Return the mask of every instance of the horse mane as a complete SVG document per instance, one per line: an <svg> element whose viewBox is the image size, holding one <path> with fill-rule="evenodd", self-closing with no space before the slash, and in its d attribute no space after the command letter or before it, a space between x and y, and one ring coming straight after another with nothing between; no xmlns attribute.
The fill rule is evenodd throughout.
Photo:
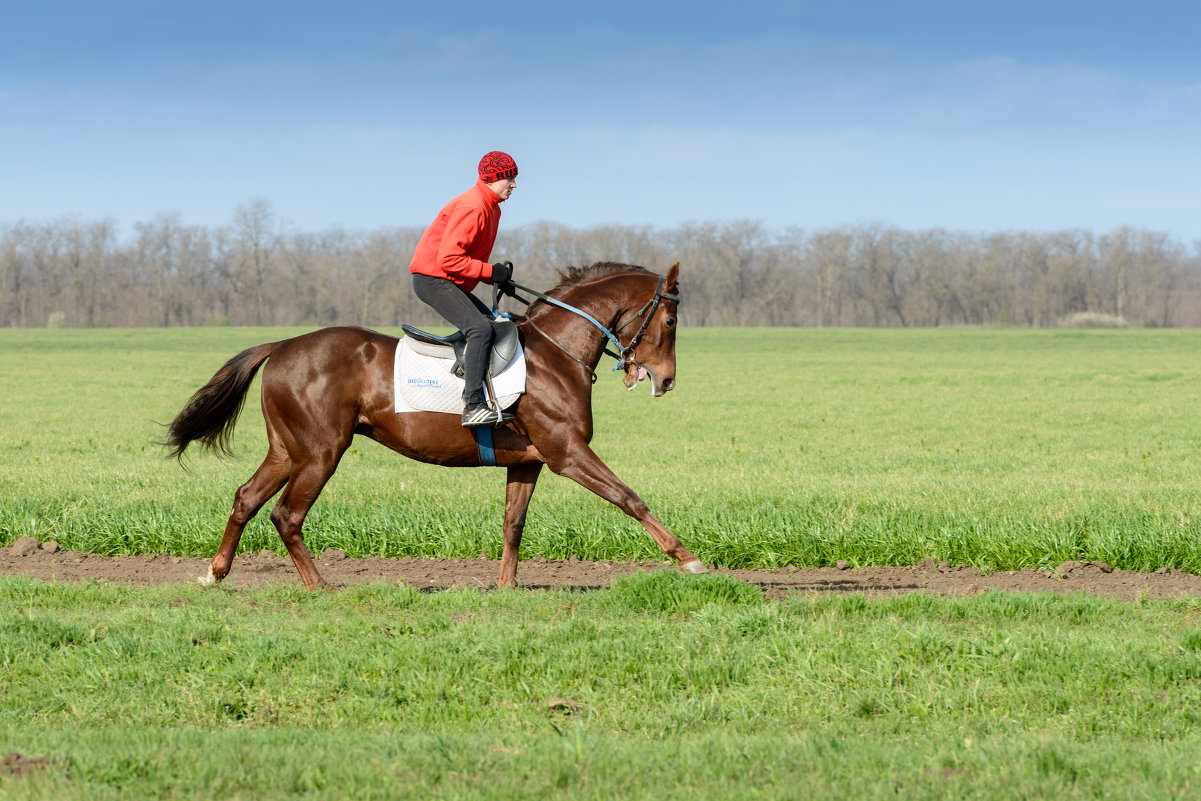
<svg viewBox="0 0 1201 801"><path fill-rule="evenodd" d="M598 279L612 275L623 274L641 274L654 275L650 271L640 266L614 262L597 262L589 266L570 266L565 270L558 270L559 282L544 294L557 299L574 287ZM523 319L541 305L545 305L545 301L537 298L526 310L526 315L517 315L517 319Z"/></svg>
<svg viewBox="0 0 1201 801"><path fill-rule="evenodd" d="M572 287L599 278L614 274L635 273L650 274L649 270L639 266L613 262L597 262L590 266L582 267L569 266L566 270L558 270L560 279L556 285L544 294L557 298Z"/></svg>

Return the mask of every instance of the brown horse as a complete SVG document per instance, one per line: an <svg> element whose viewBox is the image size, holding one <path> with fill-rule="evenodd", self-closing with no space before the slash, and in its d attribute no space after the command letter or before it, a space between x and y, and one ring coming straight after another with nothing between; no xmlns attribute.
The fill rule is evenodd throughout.
<svg viewBox="0 0 1201 801"><path fill-rule="evenodd" d="M261 401L269 442L266 458L248 481L239 488L219 548L202 583L217 583L229 573L243 528L269 498L284 489L270 516L307 588L314 589L325 584L303 542L302 523L354 437L360 433L414 460L446 466L473 467L482 464L475 438L453 413L394 412L394 355L399 339L362 328L336 327L250 348L229 360L191 399L170 425L166 443L170 457L180 458L191 442L225 453L249 385L261 365L271 358L263 371ZM517 403L515 421L492 432L496 464L508 468L499 586L516 586L518 551L531 496L543 465L587 488L639 521L662 549L690 573L707 572L701 561L685 548L588 446L592 437L591 382L608 341L621 341L626 387L647 376L657 398L674 387L678 263L662 278L638 266L603 263L562 273L562 281L517 321L527 360L527 392ZM605 327L605 332L577 312L583 312Z"/></svg>

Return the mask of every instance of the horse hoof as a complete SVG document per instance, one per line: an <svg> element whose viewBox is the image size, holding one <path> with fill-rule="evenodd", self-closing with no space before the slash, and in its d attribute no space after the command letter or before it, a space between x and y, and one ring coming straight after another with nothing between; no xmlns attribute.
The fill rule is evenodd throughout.
<svg viewBox="0 0 1201 801"><path fill-rule="evenodd" d="M692 574L706 574L710 572L700 560L695 560L682 565L681 564L681 569L686 572Z"/></svg>
<svg viewBox="0 0 1201 801"><path fill-rule="evenodd" d="M208 574L197 578L198 583L203 586L213 586L219 583L220 580L214 574L211 567L210 568Z"/></svg>

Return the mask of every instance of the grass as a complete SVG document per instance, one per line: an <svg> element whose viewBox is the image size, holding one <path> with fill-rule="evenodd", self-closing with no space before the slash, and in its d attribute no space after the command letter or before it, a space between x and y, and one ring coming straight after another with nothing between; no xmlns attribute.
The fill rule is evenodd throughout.
<svg viewBox="0 0 1201 801"><path fill-rule="evenodd" d="M987 594L971 598L792 597L778 603L725 576L693 577L664 572L628 577L602 592L419 592L407 587L371 585L312 596L296 588L226 591L186 587L134 589L101 584L49 585L18 578L0 579L0 752L53 760L52 768L21 778L0 774L0 796L7 798L651 798L782 798L800 795L906 798L1190 798L1201 786L1201 609L1196 600L1126 603L1080 596Z"/></svg>
<svg viewBox="0 0 1201 801"><path fill-rule="evenodd" d="M684 329L679 340L679 388L660 400L626 391L605 366L594 390L597 451L699 557L724 566L913 564L926 557L988 569L1053 566L1069 559L1101 560L1126 569L1172 568L1201 573L1201 469L1198 465L1201 331ZM238 428L235 461L190 453L185 473L152 445L166 422L225 359L247 346L300 333L299 329L4 330L0 338L0 545L25 535L96 553L164 552L208 556L215 550L236 487L252 473L266 448L263 426L253 391ZM355 443L308 519L305 537L314 551L336 546L353 555L495 556L500 552L503 470L450 470L413 463L367 440ZM522 556L658 559L661 555L639 525L576 485L547 473L533 496ZM247 530L243 550L283 549L264 512Z"/></svg>
<svg viewBox="0 0 1201 801"><path fill-rule="evenodd" d="M44 584L22 578L0 579L0 753L51 760L50 767L22 776L0 770L3 799L562 798L1197 798L1201 784L1201 608L1196 600L1127 603L1081 596L985 594L974 598L793 596L777 603L727 576L633 575L600 592L422 592L378 584L311 596L296 587L241 591ZM598 452L702 558L728 566L912 564L927 556L995 570L1089 558L1136 570L1167 566L1201 573L1197 331L856 331L684 329L680 337L680 387L663 400L626 392L606 373L595 389ZM185 473L150 444L186 399L233 352L298 330L211 329L151 331L0 330L0 545L25 534L98 553L213 553L235 489L256 466L266 442L255 402L248 402L229 463L198 453ZM499 552L503 472L424 467L364 441L349 452L307 524L309 545L359 554L465 556ZM645 558L659 555L638 525L571 483L546 475L534 497L522 555ZM263 518L249 529L242 548L281 547Z"/></svg>

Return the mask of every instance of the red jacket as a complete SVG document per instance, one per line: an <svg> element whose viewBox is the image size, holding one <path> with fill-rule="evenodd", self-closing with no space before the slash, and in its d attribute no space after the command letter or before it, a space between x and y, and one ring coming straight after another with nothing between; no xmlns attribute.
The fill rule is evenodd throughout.
<svg viewBox="0 0 1201 801"><path fill-rule="evenodd" d="M439 213L420 239L410 264L410 272L414 273L450 279L465 292L470 292L482 280L491 284L492 268L488 260L494 243L501 214L500 197L481 179L474 186L448 203Z"/></svg>

